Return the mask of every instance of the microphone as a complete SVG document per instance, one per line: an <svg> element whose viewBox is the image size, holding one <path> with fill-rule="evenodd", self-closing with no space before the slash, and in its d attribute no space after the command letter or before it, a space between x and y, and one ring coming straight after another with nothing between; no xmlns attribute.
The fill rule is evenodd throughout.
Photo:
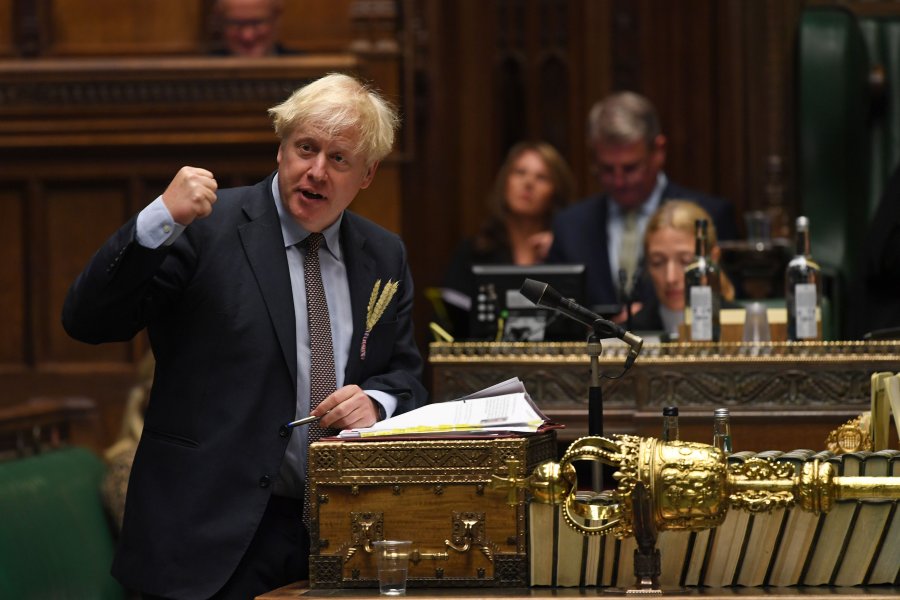
<svg viewBox="0 0 900 600"><path fill-rule="evenodd" d="M593 329L596 334L602 337L615 337L625 342L630 348L625 365L626 370L631 367L641 350L643 342L642 338L603 318L592 311L569 299L564 297L546 283L530 279L526 279L519 290L522 295L536 305L550 308Z"/></svg>

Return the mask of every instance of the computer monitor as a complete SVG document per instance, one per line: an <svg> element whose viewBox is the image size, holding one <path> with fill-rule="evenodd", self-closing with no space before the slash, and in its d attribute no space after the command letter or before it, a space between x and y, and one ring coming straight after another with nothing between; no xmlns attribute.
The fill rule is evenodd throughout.
<svg viewBox="0 0 900 600"><path fill-rule="evenodd" d="M519 292L525 279L532 279L546 283L564 297L582 303L585 295L585 266L580 264L523 266L513 265L474 265L472 269L475 285L470 313L470 338L481 340L526 341L585 341L588 332L583 325L551 309L536 306Z"/></svg>

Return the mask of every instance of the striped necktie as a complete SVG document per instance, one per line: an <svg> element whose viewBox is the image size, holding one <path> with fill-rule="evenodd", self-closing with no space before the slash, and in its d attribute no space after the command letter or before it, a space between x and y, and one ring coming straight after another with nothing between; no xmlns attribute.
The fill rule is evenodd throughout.
<svg viewBox="0 0 900 600"><path fill-rule="evenodd" d="M631 281L637 267L640 253L640 244L638 226L638 212L635 210L626 212L623 216L624 224L619 251L619 267L626 272L626 283ZM627 289L622 293L629 293Z"/></svg>

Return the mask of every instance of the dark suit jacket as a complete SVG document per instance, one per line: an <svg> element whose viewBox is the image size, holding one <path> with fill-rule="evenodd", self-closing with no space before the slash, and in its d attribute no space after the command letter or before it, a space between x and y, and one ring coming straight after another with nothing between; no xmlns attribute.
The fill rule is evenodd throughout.
<svg viewBox="0 0 900 600"><path fill-rule="evenodd" d="M617 281L610 269L607 241L607 216L609 196L601 194L589 197L558 213L553 226L554 240L548 255L547 263L560 263L584 264L587 278L585 303L591 306L606 304L615 304L619 302ZM663 191L662 202L671 199L684 199L696 202L709 212L715 224L719 239L735 239L737 235L733 207L726 201L669 183ZM640 285L636 300L646 301L653 292L652 286Z"/></svg>
<svg viewBox="0 0 900 600"><path fill-rule="evenodd" d="M112 572L127 587L172 598L210 597L226 581L245 552L264 511L288 441L279 428L295 416L297 366L295 320L286 253L271 188L272 176L255 186L220 190L212 214L191 224L171 247L149 250L134 242L134 218L114 234L93 258L70 290L63 311L63 324L72 337L90 343L126 340L147 327L158 367L129 485L123 529ZM400 413L425 403L426 393L419 380L423 363L415 345L411 318L413 289L404 246L396 235L347 211L340 227L355 323L344 383L398 395ZM400 280L399 291L368 338L366 359L359 357L367 305L375 280Z"/></svg>

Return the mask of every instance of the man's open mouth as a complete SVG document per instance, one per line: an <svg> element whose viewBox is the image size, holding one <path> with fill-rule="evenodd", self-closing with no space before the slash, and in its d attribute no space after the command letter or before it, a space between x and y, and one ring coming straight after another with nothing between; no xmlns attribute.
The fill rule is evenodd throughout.
<svg viewBox="0 0 900 600"><path fill-rule="evenodd" d="M302 190L301 192L306 198L314 200L320 200L324 198L324 196L320 194L307 190Z"/></svg>

